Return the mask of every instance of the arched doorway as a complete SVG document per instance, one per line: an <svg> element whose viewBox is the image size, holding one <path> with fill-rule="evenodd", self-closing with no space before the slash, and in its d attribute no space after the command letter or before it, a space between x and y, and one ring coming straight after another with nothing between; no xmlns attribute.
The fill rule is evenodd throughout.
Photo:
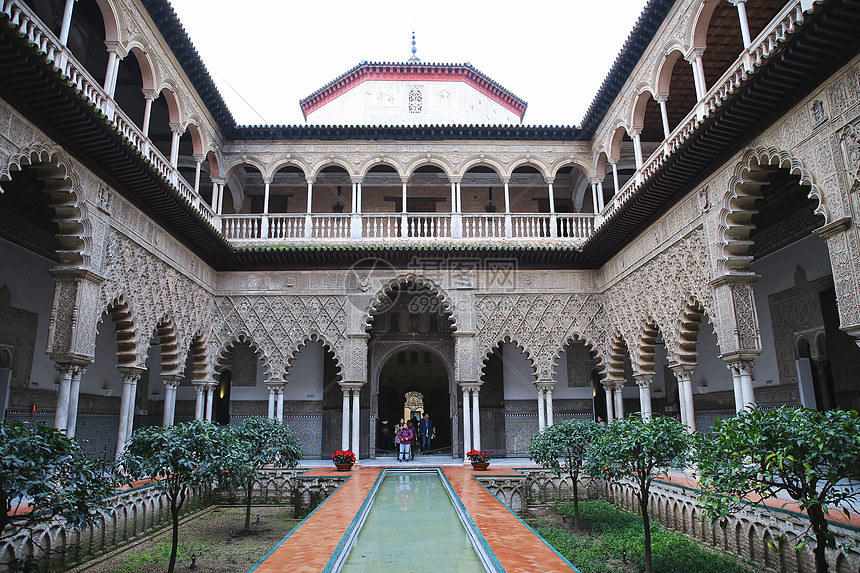
<svg viewBox="0 0 860 573"><path fill-rule="evenodd" d="M389 445L382 436L380 424L387 418L391 427L404 416L406 392L418 392L421 396L423 411L429 413L435 427L436 437L431 446L434 452L452 452L452 429L456 423L457 403L453 380L454 344L451 313L438 294L415 278L405 280L386 289L387 296L376 307L373 313L368 342L368 366L371 404L368 452L371 457Z"/></svg>
<svg viewBox="0 0 860 573"><path fill-rule="evenodd" d="M451 443L450 382L446 365L435 352L416 346L407 346L400 350L393 352L383 365L379 375L378 418L380 423L387 419L392 426L401 418L412 417L419 420L426 412L435 426L436 439L431 442L431 453L451 453ZM391 451L392 444L378 431L377 449L382 453Z"/></svg>

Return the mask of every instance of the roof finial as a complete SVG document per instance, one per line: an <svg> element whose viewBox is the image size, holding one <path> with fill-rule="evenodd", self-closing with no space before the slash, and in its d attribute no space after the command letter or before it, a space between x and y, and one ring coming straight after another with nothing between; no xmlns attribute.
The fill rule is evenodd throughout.
<svg viewBox="0 0 860 573"><path fill-rule="evenodd" d="M411 49L412 55L408 61L415 63L420 62L420 60L417 56L417 50L416 46L415 33L413 29L412 36L412 47Z"/></svg>

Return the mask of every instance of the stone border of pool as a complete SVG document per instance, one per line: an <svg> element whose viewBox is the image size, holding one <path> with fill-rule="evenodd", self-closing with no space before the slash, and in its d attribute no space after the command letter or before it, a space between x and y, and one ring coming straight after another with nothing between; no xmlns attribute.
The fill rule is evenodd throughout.
<svg viewBox="0 0 860 573"><path fill-rule="evenodd" d="M322 573L339 573L346 563L350 552L356 541L381 486L382 482L388 473L429 473L438 475L445 490L473 548L485 571L489 573L503 573L504 569L457 494L454 488L440 467L432 466L417 466L413 467L385 467L379 474L373 486L343 536L334 553Z"/></svg>

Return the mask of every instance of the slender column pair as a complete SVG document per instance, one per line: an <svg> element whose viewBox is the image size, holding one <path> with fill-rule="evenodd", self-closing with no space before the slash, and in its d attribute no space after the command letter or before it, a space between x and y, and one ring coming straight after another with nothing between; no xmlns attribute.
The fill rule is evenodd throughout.
<svg viewBox="0 0 860 573"><path fill-rule="evenodd" d="M342 419L342 449L352 451L355 455L357 464L359 458L360 416L360 396L361 386L353 387L348 387L342 386L343 396Z"/></svg>
<svg viewBox="0 0 860 573"><path fill-rule="evenodd" d="M679 402L680 408L681 421L688 429L692 433L696 428L691 380L694 367L693 365L676 365L669 366L678 381Z"/></svg>
<svg viewBox="0 0 860 573"><path fill-rule="evenodd" d="M284 384L268 384L269 395L268 398L268 418L278 420L279 422L283 422L284 386Z"/></svg>
<svg viewBox="0 0 860 573"><path fill-rule="evenodd" d="M163 418L162 424L165 426L173 425L175 417L175 406L177 389L181 382L182 377L177 375L171 375L169 376L164 376L163 379L165 387L165 394Z"/></svg>
<svg viewBox="0 0 860 573"><path fill-rule="evenodd" d="M479 398L480 384L470 385L471 386L461 385L463 396L463 417L464 453L473 450L481 450L480 429L480 407Z"/></svg>
<svg viewBox="0 0 860 573"><path fill-rule="evenodd" d="M65 429L68 437L75 436L79 394L81 378L87 367L82 365L67 363L59 363L55 365L60 375L54 427L58 429Z"/></svg>
<svg viewBox="0 0 860 573"><path fill-rule="evenodd" d="M754 364L754 359L740 359L732 362L728 365L732 374L736 410L737 414L746 409L756 407L755 398L753 387L753 380L752 371Z"/></svg>
<svg viewBox="0 0 860 573"><path fill-rule="evenodd" d="M213 383L204 383L200 384L194 384L196 390L195 419L204 419L208 421L212 421L212 415L214 396L214 390L217 385Z"/></svg>
<svg viewBox="0 0 860 573"><path fill-rule="evenodd" d="M115 454L117 460L123 452L127 442L131 436L133 429L137 384L145 369L137 367L120 367L119 369L122 376L122 389L116 451Z"/></svg>
<svg viewBox="0 0 860 573"><path fill-rule="evenodd" d="M640 412L643 420L650 420L652 415L651 392L651 384L653 380L653 374L650 373L644 374L635 375L634 378L639 389L640 401Z"/></svg>
<svg viewBox="0 0 860 573"><path fill-rule="evenodd" d="M550 381L540 381L536 384L538 403L538 416L539 432L547 427L553 425L552 396L552 391L554 383Z"/></svg>

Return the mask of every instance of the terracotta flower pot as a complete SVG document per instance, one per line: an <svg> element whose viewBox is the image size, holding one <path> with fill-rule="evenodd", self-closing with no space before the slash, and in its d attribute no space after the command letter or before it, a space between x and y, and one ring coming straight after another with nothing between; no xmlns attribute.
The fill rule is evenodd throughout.
<svg viewBox="0 0 860 573"><path fill-rule="evenodd" d="M351 471L352 467L353 467L353 463L335 463L335 465L338 471Z"/></svg>
<svg viewBox="0 0 860 573"><path fill-rule="evenodd" d="M474 470L485 471L487 470L489 465L490 465L490 462L471 462L472 466Z"/></svg>

